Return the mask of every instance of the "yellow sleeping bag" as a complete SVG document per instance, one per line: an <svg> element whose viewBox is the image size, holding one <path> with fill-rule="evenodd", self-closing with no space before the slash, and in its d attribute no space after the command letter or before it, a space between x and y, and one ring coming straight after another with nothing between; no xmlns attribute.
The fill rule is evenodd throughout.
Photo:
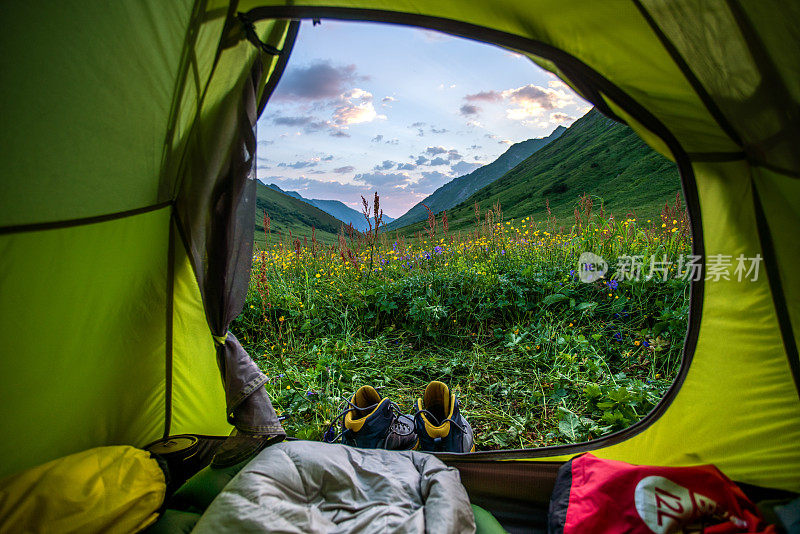
<svg viewBox="0 0 800 534"><path fill-rule="evenodd" d="M166 489L165 475L158 463L148 452L128 446L111 446L92 449L61 458L0 480L0 533L132 533L144 529L157 519L157 512L164 501Z"/></svg>

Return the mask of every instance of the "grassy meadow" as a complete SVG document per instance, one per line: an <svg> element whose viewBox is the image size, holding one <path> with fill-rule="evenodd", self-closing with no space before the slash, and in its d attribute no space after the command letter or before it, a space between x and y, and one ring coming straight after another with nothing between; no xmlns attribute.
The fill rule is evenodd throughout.
<svg viewBox="0 0 800 534"><path fill-rule="evenodd" d="M679 367L689 305L689 285L679 274L678 256L690 252L689 223L679 198L651 220L609 216L594 198L582 196L570 220L524 218L505 221L499 204L484 213L475 206L472 230L452 232L447 221L430 215L426 228L412 237L390 232L340 232L337 244L280 240L266 226L265 243L255 255L250 287L244 310L231 328L270 379L266 387L290 435L305 439L319 440L328 423L344 408L343 400L361 385L371 384L408 413L430 379L446 381L460 399L463 412L474 428L477 450L526 448L585 441L629 426L651 410L669 387ZM611 267L605 278L585 284L576 277L581 252L599 253ZM646 269L639 279L611 278L620 257L643 256ZM662 275L648 276L650 257L665 258L673 263Z"/></svg>

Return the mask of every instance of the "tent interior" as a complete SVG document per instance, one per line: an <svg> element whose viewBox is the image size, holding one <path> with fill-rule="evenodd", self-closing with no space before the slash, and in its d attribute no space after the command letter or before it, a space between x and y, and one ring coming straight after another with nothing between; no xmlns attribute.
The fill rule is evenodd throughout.
<svg viewBox="0 0 800 534"><path fill-rule="evenodd" d="M731 280L693 282L689 325L680 374L658 407L631 428L586 443L540 449L441 455L444 462L458 467L470 497L499 515L530 514L530 503L546 503L558 465L586 450L600 457L661 466L717 465L732 480L755 487L800 492L800 363L796 341L800 326L800 252L795 231L800 225L800 6L781 2L616 0L611 2L536 0L453 0L434 2L355 0L237 1L189 0L144 2L61 2L46 6L20 1L3 6L0 156L0 299L2 429L0 478L63 456L103 445L143 445L173 435L226 436L230 430L214 345L243 305L242 280L249 279L255 214L252 167L255 156L253 129L286 65L301 20L330 19L383 22L431 29L510 48L557 75L605 114L629 125L653 148L677 163L692 223L694 255L761 255L767 275L748 285Z"/></svg>

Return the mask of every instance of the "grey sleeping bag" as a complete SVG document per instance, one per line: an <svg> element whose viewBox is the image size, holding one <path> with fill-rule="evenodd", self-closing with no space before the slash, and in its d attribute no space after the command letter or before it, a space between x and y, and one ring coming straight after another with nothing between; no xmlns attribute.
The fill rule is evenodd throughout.
<svg viewBox="0 0 800 534"><path fill-rule="evenodd" d="M193 531L198 534L253 533L269 532L292 533L475 533L475 527L472 509L456 469L448 467L432 455L410 451L365 450L341 445L301 441L279 443L264 450L237 474L208 507Z"/></svg>

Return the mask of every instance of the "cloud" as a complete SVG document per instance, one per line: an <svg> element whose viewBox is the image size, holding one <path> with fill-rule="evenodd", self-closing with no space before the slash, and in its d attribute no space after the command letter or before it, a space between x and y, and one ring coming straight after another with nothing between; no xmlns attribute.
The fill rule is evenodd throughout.
<svg viewBox="0 0 800 534"><path fill-rule="evenodd" d="M534 117L540 117L544 112L564 107L574 102L574 94L561 89L546 88L530 84L514 89L506 90L502 92L503 97L517 107L506 110L507 118L514 120L522 120Z"/></svg>
<svg viewBox="0 0 800 534"><path fill-rule="evenodd" d="M393 138L388 140L387 141L386 139L385 144L394 145L399 145L399 139L397 138Z"/></svg>
<svg viewBox="0 0 800 534"><path fill-rule="evenodd" d="M381 105L384 107L391 107L390 105L391 103L396 101L396 98L389 96L387 96L381 99Z"/></svg>
<svg viewBox="0 0 800 534"><path fill-rule="evenodd" d="M450 149L452 150L448 150L447 154L448 160L452 161L456 160L460 160L463 159L462 154L461 156L457 149Z"/></svg>
<svg viewBox="0 0 800 534"><path fill-rule="evenodd" d="M306 67L291 68L287 70L273 98L280 100L302 99L307 100L323 100L337 97L345 91L347 85L368 78L357 74L355 65L339 66L333 66L329 61L319 61Z"/></svg>
<svg viewBox="0 0 800 534"><path fill-rule="evenodd" d="M407 170L411 171L416 169L418 167L414 164L410 163L398 163L397 168L397 170Z"/></svg>
<svg viewBox="0 0 800 534"><path fill-rule="evenodd" d="M417 165L424 165L428 163L429 159L424 156L421 155L416 158L415 163Z"/></svg>
<svg viewBox="0 0 800 534"><path fill-rule="evenodd" d="M556 89L562 89L571 90L568 85L563 82L560 80L551 80L549 81L548 82L548 87Z"/></svg>
<svg viewBox="0 0 800 534"><path fill-rule="evenodd" d="M290 117L292 116L277 116L273 119L273 123L277 125L294 126L305 126L313 121L313 117L307 116L303 117L299 116Z"/></svg>
<svg viewBox="0 0 800 534"><path fill-rule="evenodd" d="M420 30L414 33L420 36L425 40L429 42L439 42L446 41L453 38L450 35L433 30Z"/></svg>
<svg viewBox="0 0 800 534"><path fill-rule="evenodd" d="M397 187L407 184L410 178L408 174L404 173L386 173L377 171L377 172L360 174L355 175L354 180L365 184L372 187L389 186Z"/></svg>
<svg viewBox="0 0 800 534"><path fill-rule="evenodd" d="M475 105L471 104L464 104L459 109L460 113L465 116L474 115L478 114L481 110L481 108Z"/></svg>
<svg viewBox="0 0 800 534"><path fill-rule="evenodd" d="M341 104L335 109L332 119L333 124L339 127L346 127L352 124L356 124L370 122L376 119L386 119L386 115L379 115L375 110L373 104L373 94L358 88L356 88L340 95Z"/></svg>
<svg viewBox="0 0 800 534"><path fill-rule="evenodd" d="M437 157L430 161L429 165L432 166L446 165L448 164L448 160L441 157Z"/></svg>
<svg viewBox="0 0 800 534"><path fill-rule="evenodd" d="M425 152L430 155L433 156L440 154L446 153L448 150L443 147L439 146L434 147L432 146L428 146Z"/></svg>
<svg viewBox="0 0 800 534"><path fill-rule="evenodd" d="M456 176L461 176L469 173L482 166L481 164L469 163L462 161L460 161L451 167L452 174Z"/></svg>
<svg viewBox="0 0 800 534"><path fill-rule="evenodd" d="M478 93L467 95L463 98L467 101L470 102L482 101L483 102L499 102L503 100L503 96L500 92L494 91L483 91Z"/></svg>
<svg viewBox="0 0 800 534"><path fill-rule="evenodd" d="M417 134L419 137L423 137L424 135L424 130L421 128L418 129L418 134Z"/></svg>
<svg viewBox="0 0 800 534"><path fill-rule="evenodd" d="M497 142L500 144L512 145L513 143L513 141L508 139L504 139Z"/></svg>
<svg viewBox="0 0 800 534"><path fill-rule="evenodd" d="M576 120L575 118L562 112L556 112L550 114L550 121L561 124L570 124Z"/></svg>
<svg viewBox="0 0 800 534"><path fill-rule="evenodd" d="M507 103L513 106L505 110L507 118L520 121L535 117L541 117L545 112L562 108L574 102L574 95L565 84L559 81L550 80L547 88L531 84L501 91L483 91L463 96L465 102L460 108L461 115L469 117L476 115L483 110L475 102L498 103Z"/></svg>
<svg viewBox="0 0 800 534"><path fill-rule="evenodd" d="M276 184L284 190L292 190L300 192L308 198L336 198L340 200L347 200L351 199L356 195L365 194L365 187L361 185L324 180L319 180L302 176L298 178L288 178L277 176L270 176L267 183L271 182Z"/></svg>
<svg viewBox="0 0 800 534"><path fill-rule="evenodd" d="M372 138L371 142L376 142L378 143L382 141L383 139L383 135L379 134Z"/></svg>
<svg viewBox="0 0 800 534"><path fill-rule="evenodd" d="M396 165L396 162L389 160L384 160L382 163L375 166L374 169L375 170L379 171L384 170L388 170L392 168Z"/></svg>
<svg viewBox="0 0 800 534"><path fill-rule="evenodd" d="M422 178L415 182L410 186L413 191L418 193L427 194L431 193L445 183L451 180L450 176L444 173L437 171L430 171L426 172L422 172Z"/></svg>
<svg viewBox="0 0 800 534"><path fill-rule="evenodd" d="M346 165L348 166L344 166L333 169L333 172L341 174L345 174L354 172L355 171L355 167L351 165Z"/></svg>
<svg viewBox="0 0 800 534"><path fill-rule="evenodd" d="M420 128L425 126L427 124L424 122L415 122L410 125L411 128Z"/></svg>
<svg viewBox="0 0 800 534"><path fill-rule="evenodd" d="M327 155L323 157L320 159L323 161L330 161L334 159L334 156L332 155Z"/></svg>
<svg viewBox="0 0 800 534"><path fill-rule="evenodd" d="M436 129L435 127L431 127L430 129L431 133L436 134L441 134L446 133L449 131L448 130L443 128L441 129Z"/></svg>
<svg viewBox="0 0 800 534"><path fill-rule="evenodd" d="M480 149L483 147L481 146L476 144L469 146L469 149L474 150Z"/></svg>
<svg viewBox="0 0 800 534"><path fill-rule="evenodd" d="M277 165L278 167L298 169L306 168L316 166L318 163L315 161L298 161L294 163L290 163L282 162Z"/></svg>
<svg viewBox="0 0 800 534"><path fill-rule="evenodd" d="M349 134L343 131L339 130L333 130L330 132L330 136L334 137L343 138L349 138L350 136Z"/></svg>

